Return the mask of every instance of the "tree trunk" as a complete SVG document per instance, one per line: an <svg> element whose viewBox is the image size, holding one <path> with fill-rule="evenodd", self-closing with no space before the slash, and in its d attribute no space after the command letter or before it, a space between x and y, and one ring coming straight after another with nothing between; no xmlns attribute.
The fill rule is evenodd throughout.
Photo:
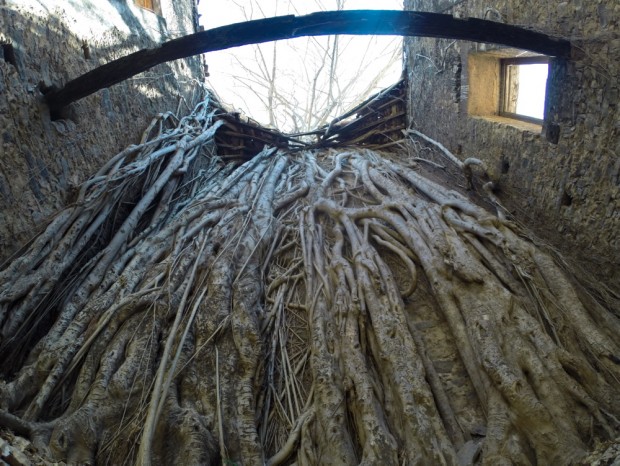
<svg viewBox="0 0 620 466"><path fill-rule="evenodd" d="M584 287L557 256L536 245L521 228L503 217L501 209L473 178L474 189L468 191L462 169L442 152L416 151L414 144L395 153L380 153L358 148L290 152L268 148L238 167L220 161L212 140L219 125L207 100L180 122L168 114L155 119L141 143L118 154L83 185L75 203L59 213L44 232L0 273L0 316L1 346L0 423L29 436L48 456L73 464L396 464L566 464L581 460L597 441L616 437L620 419L620 325L617 294Z"/></svg>

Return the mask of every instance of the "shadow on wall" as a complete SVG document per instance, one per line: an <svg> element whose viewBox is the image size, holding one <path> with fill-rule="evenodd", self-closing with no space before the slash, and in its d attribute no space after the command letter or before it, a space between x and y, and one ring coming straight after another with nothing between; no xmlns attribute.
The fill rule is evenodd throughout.
<svg viewBox="0 0 620 466"><path fill-rule="evenodd" d="M148 37L153 35L152 31L148 31L144 27L142 22L134 13L132 9L128 7L128 2L132 2L135 0L118 1L120 0L109 0L109 2L118 12L123 21L129 28L132 33L140 37ZM157 33L159 37L169 39L170 35L167 28L167 23L164 18L152 12L145 10L143 14L152 16L157 25Z"/></svg>
<svg viewBox="0 0 620 466"><path fill-rule="evenodd" d="M132 2L134 0L128 0L121 3L120 1L116 0L109 0L109 3L116 9L123 20L128 27L132 31L139 36L147 36L148 34L144 28L142 24L131 10L127 7L127 1Z"/></svg>
<svg viewBox="0 0 620 466"><path fill-rule="evenodd" d="M101 91L72 105L68 113L53 121L43 101L42 89L54 85L60 85L110 60L142 48L157 45L154 41L133 34L128 36L115 28L101 35L86 37L72 33L63 16L54 14L54 9L45 9L51 14L47 18L0 7L0 30L7 45L0 57L0 263L19 249L55 211L70 202L77 186L121 148L138 141L142 132L152 117L162 111L186 110L192 107L196 93L195 79L200 73L199 59L195 58L163 64L122 83ZM9 44L13 54L11 59L4 56ZM129 14L126 21L133 21Z"/></svg>
<svg viewBox="0 0 620 466"><path fill-rule="evenodd" d="M188 7L187 3L184 3L176 1L171 1L172 12L173 12L171 21L169 21L168 28L172 39L189 33L198 31L198 21L197 10L191 11Z"/></svg>

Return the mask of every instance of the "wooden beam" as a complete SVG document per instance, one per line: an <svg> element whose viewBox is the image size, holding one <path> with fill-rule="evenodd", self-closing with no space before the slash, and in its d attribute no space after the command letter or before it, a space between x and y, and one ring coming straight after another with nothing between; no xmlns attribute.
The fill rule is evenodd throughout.
<svg viewBox="0 0 620 466"><path fill-rule="evenodd" d="M457 19L449 15L411 11L372 10L340 11L320 12L302 16L290 15L232 24L196 33L166 42L155 48L141 50L96 68L69 82L62 88L48 92L44 98L51 110L58 110L101 89L123 81L159 64L208 52L246 45L299 37L341 34L352 35L386 35L419 36L473 41L499 44L532 51L546 55L568 58L570 54L570 42L519 27L475 18Z"/></svg>

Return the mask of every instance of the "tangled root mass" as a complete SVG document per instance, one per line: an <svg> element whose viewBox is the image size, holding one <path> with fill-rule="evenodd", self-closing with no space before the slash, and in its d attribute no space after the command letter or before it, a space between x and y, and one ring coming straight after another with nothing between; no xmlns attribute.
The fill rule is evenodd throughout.
<svg viewBox="0 0 620 466"><path fill-rule="evenodd" d="M216 155L213 137L220 124L206 100L180 121L168 113L155 119L141 142L116 155L80 188L77 198L0 273L0 423L28 436L51 457L71 463L132 464L474 464L565 464L580 460L596 441L616 437L620 419L620 322L613 294L606 300L578 284L558 259L533 243L517 226L492 212L493 203L458 185L465 181L424 161L428 150L415 154L413 145L390 154L355 148L289 152L267 148L243 165L226 164Z"/></svg>

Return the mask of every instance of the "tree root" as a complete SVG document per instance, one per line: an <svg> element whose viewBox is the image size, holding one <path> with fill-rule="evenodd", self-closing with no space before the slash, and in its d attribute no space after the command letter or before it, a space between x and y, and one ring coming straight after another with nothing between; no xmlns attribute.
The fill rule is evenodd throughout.
<svg viewBox="0 0 620 466"><path fill-rule="evenodd" d="M565 269L502 216L493 196L477 203L478 193L457 191L452 176L429 165L406 166L398 155L358 149L294 152L266 149L238 167L223 162L215 153L213 137L219 126L206 99L188 118L165 113L153 120L140 143L116 155L80 188L76 202L62 211L34 241L0 273L0 425L33 437L57 459L71 463L156 464L456 464L464 458L484 464L566 464L581 460L596 441L612 439L620 426L619 323L613 296L598 303ZM435 143L442 154L475 177L469 161L462 163Z"/></svg>

